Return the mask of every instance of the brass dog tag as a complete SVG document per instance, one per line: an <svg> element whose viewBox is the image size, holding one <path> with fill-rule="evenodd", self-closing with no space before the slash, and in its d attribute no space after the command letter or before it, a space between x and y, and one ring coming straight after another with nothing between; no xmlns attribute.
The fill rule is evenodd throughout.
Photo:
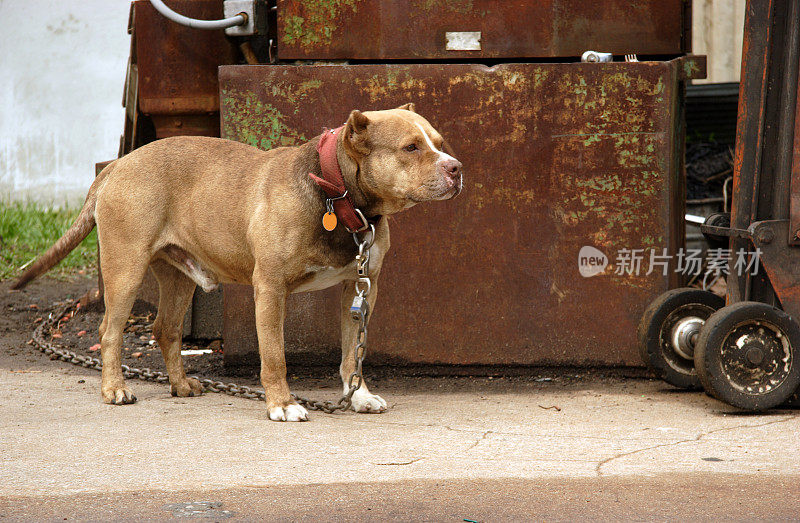
<svg viewBox="0 0 800 523"><path fill-rule="evenodd" d="M325 230L329 231L333 231L336 227L338 222L336 215L332 212L327 212L323 215L322 222L323 226Z"/></svg>

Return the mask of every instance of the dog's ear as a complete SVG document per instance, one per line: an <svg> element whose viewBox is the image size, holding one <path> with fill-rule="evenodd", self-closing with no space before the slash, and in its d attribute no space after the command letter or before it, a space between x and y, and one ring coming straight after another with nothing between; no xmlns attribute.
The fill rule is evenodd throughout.
<svg viewBox="0 0 800 523"><path fill-rule="evenodd" d="M344 138L343 142L346 150L350 156L357 160L361 157L368 155L370 151L367 129L370 123L369 118L358 110L353 110L350 114L344 129Z"/></svg>
<svg viewBox="0 0 800 523"><path fill-rule="evenodd" d="M416 113L415 107L415 103L407 103L396 108L401 110L405 110Z"/></svg>

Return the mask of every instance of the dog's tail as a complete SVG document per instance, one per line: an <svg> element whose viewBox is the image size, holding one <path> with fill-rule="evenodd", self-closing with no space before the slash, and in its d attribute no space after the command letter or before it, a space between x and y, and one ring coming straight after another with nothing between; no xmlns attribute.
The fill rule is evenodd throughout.
<svg viewBox="0 0 800 523"><path fill-rule="evenodd" d="M99 174L90 188L84 204L78 216L70 228L63 234L61 238L42 255L33 262L20 276L11 288L15 290L23 288L31 281L45 273L61 261L86 238L95 226L95 208L97 200L97 192L103 181L113 169L114 163L111 163Z"/></svg>

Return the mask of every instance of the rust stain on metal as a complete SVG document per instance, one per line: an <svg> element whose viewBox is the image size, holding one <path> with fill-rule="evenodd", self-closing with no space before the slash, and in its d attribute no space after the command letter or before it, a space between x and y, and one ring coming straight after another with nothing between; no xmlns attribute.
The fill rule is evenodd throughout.
<svg viewBox="0 0 800 523"><path fill-rule="evenodd" d="M223 135L229 139L233 139L267 150L280 146L297 145L304 142L308 139L304 134L287 125L287 120L283 113L271 103L262 101L258 96L252 93L247 93L240 97L233 96L223 87L222 92L223 100L230 115L223 124Z"/></svg>
<svg viewBox="0 0 800 523"><path fill-rule="evenodd" d="M761 222L757 222L752 226L756 232L753 239L754 245L761 250L761 260L763 268L769 276L769 282L777 295L780 299L782 308L794 318L800 317L800 275L795 271L787 268L796 267L798 258L797 251L789 246L791 238L787 220L766 220ZM763 241L759 239L759 232L769 232L769 241Z"/></svg>
<svg viewBox="0 0 800 523"><path fill-rule="evenodd" d="M678 54L683 52L684 4L683 0L612 0L601 2L586 2L582 0L512 0L500 2L493 0L389 0L378 2L370 0L285 0L278 3L278 56L282 59L340 60L345 59L383 60L404 59L515 58L565 56L579 56L589 48L617 54ZM480 50L446 50L446 32L480 32Z"/></svg>
<svg viewBox="0 0 800 523"><path fill-rule="evenodd" d="M475 9L475 6L473 0L412 0L410 3L411 8L426 11L436 10L438 12L444 11L465 14ZM485 12L480 14L485 15Z"/></svg>
<svg viewBox="0 0 800 523"><path fill-rule="evenodd" d="M281 16L279 22L282 28L280 42L288 46L296 45L305 48L330 45L340 17L348 16L357 13L359 1L355 0L311 0L293 1L289 0L282 3L279 9Z"/></svg>
<svg viewBox="0 0 800 523"><path fill-rule="evenodd" d="M465 191L454 201L423 204L391 218L393 246L382 270L381 294L371 326L371 358L421 363L522 364L569 363L639 364L634 337L639 317L645 306L676 278L656 272L646 276L646 260L640 275L615 274L611 269L591 278L580 277L577 252L586 244L604 251L613 266L619 249L642 249L642 254L674 247L681 236L679 167L673 142L679 131L674 109L681 72L676 62L643 62L635 64L507 64L490 68L478 65L449 65L445 75L437 64L222 67L221 71L223 136L266 147L285 136L292 143L315 136L322 128L341 124L351 109L385 109L414 100L418 111L443 133L466 168ZM327 320L290 311L287 325L299 332L321 328ZM319 306L330 307L329 297L310 295ZM338 346L338 337L332 335L323 346ZM310 90L299 89L310 81L317 81Z"/></svg>
<svg viewBox="0 0 800 523"><path fill-rule="evenodd" d="M794 246L800 243L800 82L798 82L794 115L794 120L793 151L791 163L790 188L790 222L789 226L792 233L789 239ZM800 71L800 63L799 61L797 67ZM798 53L798 61L800 60L800 53Z"/></svg>

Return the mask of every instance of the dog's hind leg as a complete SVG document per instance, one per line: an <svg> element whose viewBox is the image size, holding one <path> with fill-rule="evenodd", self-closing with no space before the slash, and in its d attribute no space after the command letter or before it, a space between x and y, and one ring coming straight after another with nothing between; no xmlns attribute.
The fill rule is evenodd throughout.
<svg viewBox="0 0 800 523"><path fill-rule="evenodd" d="M156 260L150 266L159 284L159 295L158 312L153 327L153 334L160 348L165 361L169 377L172 396L185 397L198 396L202 394L203 389L198 380L186 376L181 357L181 348L184 318L197 284L179 270L163 260Z"/></svg>
<svg viewBox="0 0 800 523"><path fill-rule="evenodd" d="M121 367L121 350L124 329L145 271L147 267L146 263L140 263L135 255L123 259L111 256L108 249L101 249L100 253L104 287L105 314L99 330L101 338L102 376L101 392L104 402L119 405L135 403L136 398L131 390L126 387Z"/></svg>

